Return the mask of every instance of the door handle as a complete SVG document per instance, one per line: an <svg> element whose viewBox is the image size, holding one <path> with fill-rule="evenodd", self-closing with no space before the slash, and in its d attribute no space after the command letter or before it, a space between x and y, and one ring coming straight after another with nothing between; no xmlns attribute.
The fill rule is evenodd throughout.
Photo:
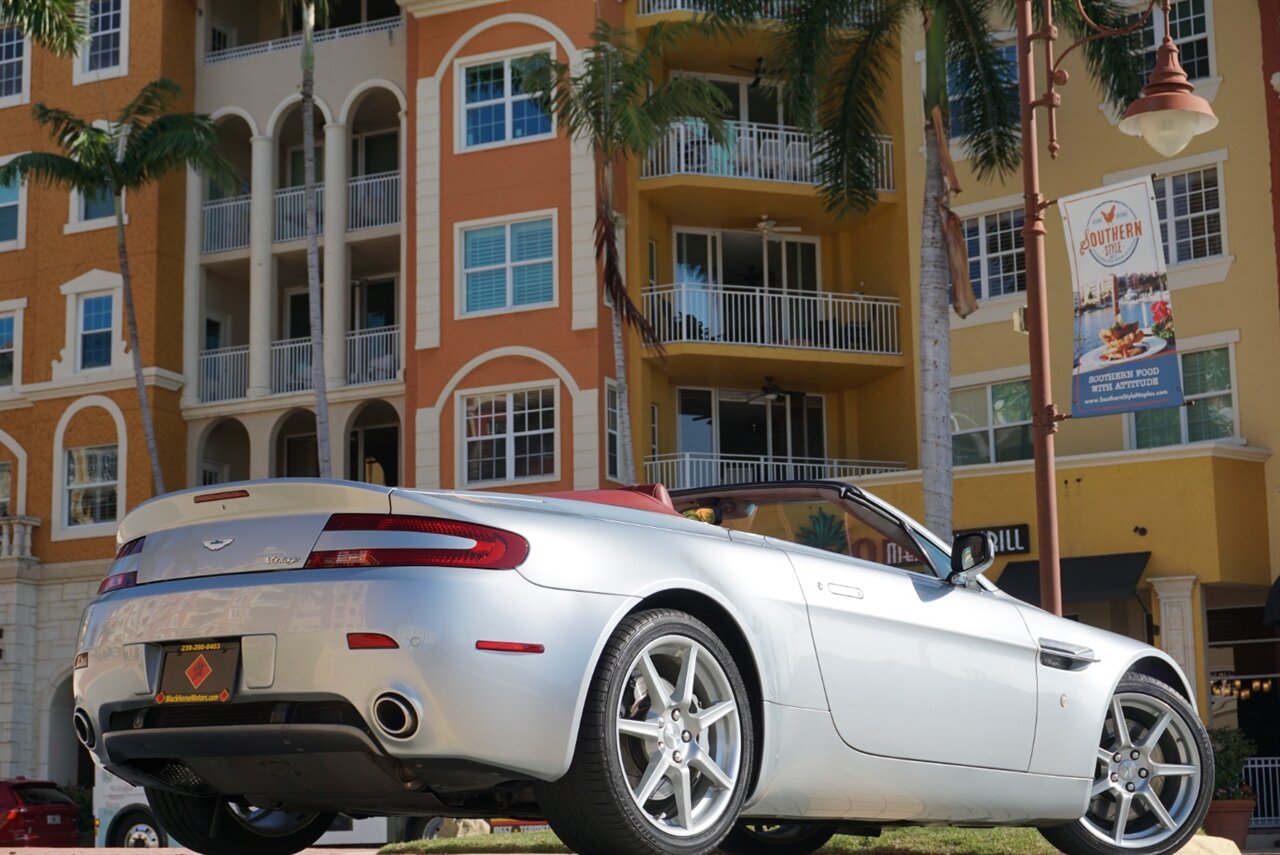
<svg viewBox="0 0 1280 855"><path fill-rule="evenodd" d="M834 583L829 583L828 586L829 593L861 600L865 597L861 588Z"/></svg>
<svg viewBox="0 0 1280 855"><path fill-rule="evenodd" d="M1057 640L1041 638L1038 640L1039 652L1039 660L1042 665L1063 670L1082 670L1090 665L1100 661L1094 650L1087 647Z"/></svg>

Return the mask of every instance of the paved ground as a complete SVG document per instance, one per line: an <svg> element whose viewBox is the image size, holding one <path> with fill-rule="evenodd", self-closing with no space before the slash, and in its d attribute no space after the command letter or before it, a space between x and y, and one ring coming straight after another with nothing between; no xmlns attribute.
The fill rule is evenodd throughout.
<svg viewBox="0 0 1280 855"><path fill-rule="evenodd" d="M0 845L0 855L73 855L73 853L86 853L86 855L131 855L132 850L122 848L98 849L82 849L16 848ZM309 848L300 855L375 855L377 848ZM193 855L190 850L178 848L151 849L155 855Z"/></svg>

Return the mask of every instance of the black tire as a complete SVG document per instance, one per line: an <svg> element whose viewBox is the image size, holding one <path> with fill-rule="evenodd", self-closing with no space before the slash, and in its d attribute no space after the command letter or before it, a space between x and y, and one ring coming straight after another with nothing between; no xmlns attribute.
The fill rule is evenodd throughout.
<svg viewBox="0 0 1280 855"><path fill-rule="evenodd" d="M184 846L204 855L292 855L311 845L327 831L335 818L335 813L309 814L290 814L283 812L262 813L263 821L255 822L225 798L188 796L149 788L145 788L148 802L169 835ZM273 815L283 821L270 822Z"/></svg>
<svg viewBox="0 0 1280 855"><path fill-rule="evenodd" d="M745 820L736 824L719 846L719 850L727 855L808 855L822 848L837 833L834 826L815 825L799 823L774 823Z"/></svg>
<svg viewBox="0 0 1280 855"><path fill-rule="evenodd" d="M1096 794L1090 801L1087 814L1074 822L1040 829L1044 838L1068 855L1164 855L1178 851L1202 824L1212 796L1214 781L1213 754L1209 738L1195 710L1170 686L1145 674L1129 673L1118 684L1101 736L1100 748L1113 753L1111 760L1097 759L1094 786ZM1125 800L1132 800L1125 823L1119 824L1118 842L1116 816ZM1119 703L1128 738L1122 741L1114 710ZM1171 716L1150 747L1146 746L1152 730L1158 728L1166 713ZM1154 811L1154 800L1159 802L1171 825L1163 822ZM1169 775L1159 774L1161 767L1170 771ZM1197 765L1198 773L1185 771Z"/></svg>
<svg viewBox="0 0 1280 855"><path fill-rule="evenodd" d="M425 839L433 839L438 836L443 823L443 817L417 817L409 820L406 825L399 842L407 842Z"/></svg>
<svg viewBox="0 0 1280 855"><path fill-rule="evenodd" d="M747 791L752 769L752 720L748 693L730 651L708 627L688 614L670 609L656 609L632 615L620 623L603 652L591 681L571 767L560 780L536 785L539 804L552 828L567 846L582 855L701 855L712 852L733 826ZM646 663L659 684L656 702L641 671ZM687 681L679 680L687 662L693 665ZM656 781L645 793L645 780ZM640 736L628 725L646 730Z"/></svg>
<svg viewBox="0 0 1280 855"><path fill-rule="evenodd" d="M167 838L160 824L149 811L133 809L117 817L106 839L106 846L121 848L161 848L167 846Z"/></svg>

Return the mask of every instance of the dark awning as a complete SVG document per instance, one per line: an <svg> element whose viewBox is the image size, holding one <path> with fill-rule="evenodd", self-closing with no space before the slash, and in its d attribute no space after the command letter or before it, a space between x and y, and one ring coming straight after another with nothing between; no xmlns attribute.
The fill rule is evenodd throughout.
<svg viewBox="0 0 1280 855"><path fill-rule="evenodd" d="M1266 604L1264 618L1264 622L1269 625L1280 626L1280 577L1272 585Z"/></svg>
<svg viewBox="0 0 1280 855"><path fill-rule="evenodd" d="M1063 603L1097 602L1126 599L1135 595L1135 590L1150 557L1150 551L1065 558L1060 559L1062 594ZM1008 563L997 583L1001 589L1020 600L1037 606L1041 603L1038 561L1018 561Z"/></svg>

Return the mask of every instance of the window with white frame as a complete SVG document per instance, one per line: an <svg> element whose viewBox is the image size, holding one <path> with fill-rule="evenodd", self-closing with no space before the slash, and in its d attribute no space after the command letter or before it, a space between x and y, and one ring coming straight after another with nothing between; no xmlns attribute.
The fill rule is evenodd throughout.
<svg viewBox="0 0 1280 855"><path fill-rule="evenodd" d="M1011 109L1014 114L1018 114L1019 86L1016 43L996 46L996 52L1005 62L1002 75L1006 99L1013 105ZM968 96L964 90L949 82L948 89L948 96L950 107L950 136L957 139L967 135L969 129L962 126L959 107ZM951 65L948 70L950 76L955 73Z"/></svg>
<svg viewBox="0 0 1280 855"><path fill-rule="evenodd" d="M1223 255L1224 251L1220 165L1215 165L1174 174L1159 176L1153 179L1166 261L1170 266Z"/></svg>
<svg viewBox="0 0 1280 855"><path fill-rule="evenodd" d="M124 54L125 8L126 0L89 0L87 7L88 42L82 50L80 58L82 72L91 74L117 70L122 66Z"/></svg>
<svg viewBox="0 0 1280 855"><path fill-rule="evenodd" d="M79 194L77 202L77 220L83 223L114 218L115 212L113 194L104 187L92 193Z"/></svg>
<svg viewBox="0 0 1280 855"><path fill-rule="evenodd" d="M1191 81L1211 77L1213 73L1210 46L1210 15L1207 0L1176 0L1171 5L1168 19L1171 38L1179 50L1181 64ZM1158 49L1163 40L1165 25L1164 14L1158 3L1155 9L1142 28L1142 45L1147 75L1155 68Z"/></svg>
<svg viewBox="0 0 1280 855"><path fill-rule="evenodd" d="M0 27L0 107L21 103L27 89L26 82L29 78L27 71L27 41L22 31L16 26Z"/></svg>
<svg viewBox="0 0 1280 855"><path fill-rule="evenodd" d="M12 511L12 484L11 465L7 462L0 462L0 517L5 517L10 515Z"/></svg>
<svg viewBox="0 0 1280 855"><path fill-rule="evenodd" d="M1237 434L1237 423L1233 384L1232 351L1229 346L1181 353L1184 400L1184 406L1141 411L1133 414L1133 437L1135 448L1147 448L1234 438Z"/></svg>
<svg viewBox="0 0 1280 855"><path fill-rule="evenodd" d="M1031 424L1031 399L1029 378L955 390L951 391L951 421L953 465L966 465L1029 459L1033 458Z"/></svg>
<svg viewBox="0 0 1280 855"><path fill-rule="evenodd" d="M114 328L114 316L113 295L109 294L85 295L80 301L79 324L79 370L109 367L112 362L112 344Z"/></svg>
<svg viewBox="0 0 1280 855"><path fill-rule="evenodd" d="M968 254L971 281L975 297L981 299L1025 292L1026 284L1024 241L1022 232L1025 214L1021 207L971 217L964 220L964 230Z"/></svg>
<svg viewBox="0 0 1280 855"><path fill-rule="evenodd" d="M554 385L534 388L468 395L463 398L464 438L464 475L466 484L548 478L556 474L556 391Z"/></svg>
<svg viewBox="0 0 1280 855"><path fill-rule="evenodd" d="M0 314L0 388L8 388L13 386L15 381L15 353L16 331L16 315L12 313Z"/></svg>
<svg viewBox="0 0 1280 855"><path fill-rule="evenodd" d="M66 451L66 526L74 526L113 522L117 519L117 445L70 449Z"/></svg>
<svg viewBox="0 0 1280 855"><path fill-rule="evenodd" d="M618 391L616 383L610 380L606 380L606 477L615 481L621 481L619 430Z"/></svg>
<svg viewBox="0 0 1280 855"><path fill-rule="evenodd" d="M8 183L0 183L0 251L22 247L24 229L22 205L23 201L23 187L19 181L15 180Z"/></svg>
<svg viewBox="0 0 1280 855"><path fill-rule="evenodd" d="M467 65L462 68L463 134L463 149L469 149L519 141L528 141L551 137L553 133L551 116L520 88L520 68L522 57L514 57Z"/></svg>
<svg viewBox="0 0 1280 855"><path fill-rule="evenodd" d="M554 223L551 217L467 228L462 231L464 314L481 313L552 304L555 297L554 258Z"/></svg>

